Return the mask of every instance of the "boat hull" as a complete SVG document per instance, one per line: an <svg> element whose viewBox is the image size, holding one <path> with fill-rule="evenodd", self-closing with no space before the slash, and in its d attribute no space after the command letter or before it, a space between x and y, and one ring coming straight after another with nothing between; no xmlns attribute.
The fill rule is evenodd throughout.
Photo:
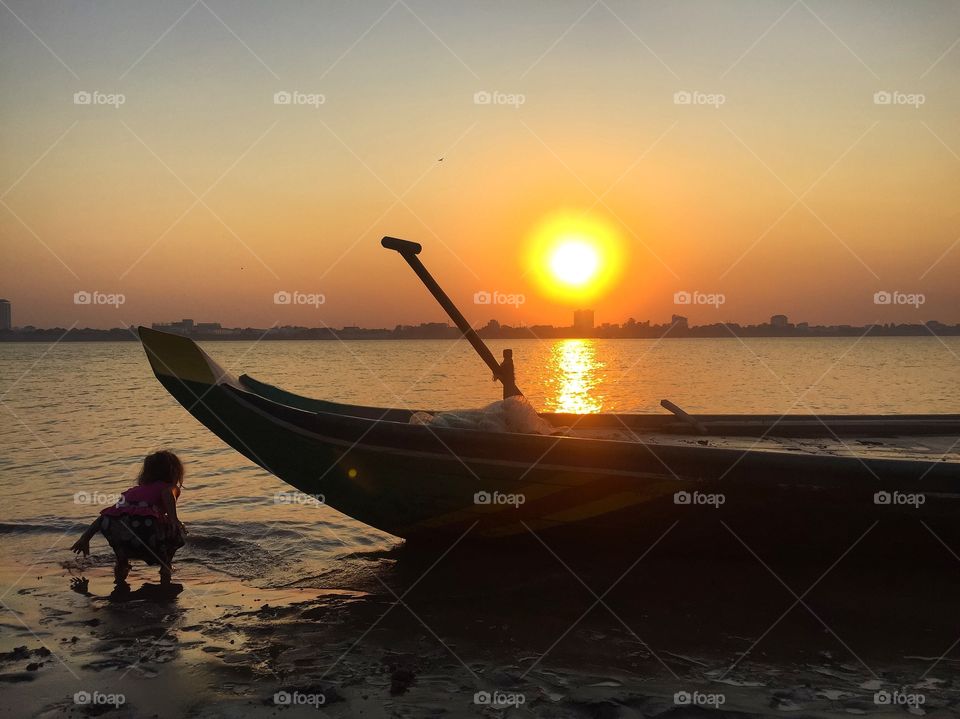
<svg viewBox="0 0 960 719"><path fill-rule="evenodd" d="M257 385L226 373L191 340L141 328L141 338L159 381L196 419L241 454L304 493L322 497L327 505L361 522L415 543L477 541L501 543L542 541L551 546L597 547L635 552L659 541L662 548L713 554L723 550L742 555L749 548L804 554L816 547L836 547L838 554L858 540L883 552L931 550L940 540L956 547L960 472L957 463L808 455L546 436L504 434L430 427L402 422L403 410L381 411L383 419L327 411L251 390ZM368 414L377 408L356 408L356 415Z"/></svg>

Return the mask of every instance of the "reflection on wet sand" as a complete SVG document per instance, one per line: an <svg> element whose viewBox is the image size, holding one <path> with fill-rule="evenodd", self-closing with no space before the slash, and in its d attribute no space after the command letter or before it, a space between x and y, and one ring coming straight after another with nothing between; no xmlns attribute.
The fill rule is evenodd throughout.
<svg viewBox="0 0 960 719"><path fill-rule="evenodd" d="M382 687L381 694L407 693L406 702L425 711L443 706L454 715L474 715L471 698L476 690L515 692L525 697L525 710L532 716L595 716L606 705L610 716L657 715L670 711L676 691L721 692L728 710L764 715L768 709L865 712L874 707L875 682L901 687L919 680L942 650L943 638L957 633L951 607L960 597L960 581L950 580L936 598L925 591L924 572L914 569L895 575L855 564L841 564L823 576L833 559L775 568L776 576L746 553L742 561L689 560L680 564L638 547L634 557L609 558L558 554L531 535L528 546L499 556L460 544L448 553L400 550L351 557L340 572L327 575L323 583L364 591L364 596L324 598L283 614L283 626L262 616L252 616L245 651L272 657L271 670L310 686L326 686L344 697L352 685ZM927 708L944 705L955 684L946 670L926 676Z"/></svg>
<svg viewBox="0 0 960 719"><path fill-rule="evenodd" d="M488 706L476 703L478 691L524 698L520 716L680 716L674 697L681 692L721 695L728 715L764 716L773 711L804 711L811 716L874 712L877 688L910 686L923 693L927 712L948 711L960 694L955 653L948 649L958 630L955 608L960 599L960 578L953 558L931 539L927 551L945 564L925 569L913 564L862 562L865 554L882 547L882 536L870 534L849 553L809 558L805 563L760 562L730 535L725 539L741 559L675 561L669 550L690 530L681 521L652 548L638 545L616 556L556 547L531 534L507 553L462 543L423 550L402 546L389 551L349 552L328 572L291 581L287 576L257 587L184 564L184 590L147 584L126 594L126 601L100 594L113 585L108 559L87 568L90 581L80 577L64 592L63 577L39 578L11 599L15 606L33 607L24 620L44 626L43 640L65 664L49 656L38 672L22 672L24 652L39 651L38 639L24 629L16 640L26 646L0 669L24 702L31 677L48 674L64 685L47 709L69 709L77 686L124 693L132 716L162 707L161 717L192 713L275 717L277 692L323 697L324 716L490 716Z"/></svg>
<svg viewBox="0 0 960 719"><path fill-rule="evenodd" d="M548 411L576 414L598 413L602 410L604 396L598 392L602 383L600 372L605 364L597 359L596 342L590 339L567 339L556 342L552 348L548 368L548 375L545 381L548 397Z"/></svg>

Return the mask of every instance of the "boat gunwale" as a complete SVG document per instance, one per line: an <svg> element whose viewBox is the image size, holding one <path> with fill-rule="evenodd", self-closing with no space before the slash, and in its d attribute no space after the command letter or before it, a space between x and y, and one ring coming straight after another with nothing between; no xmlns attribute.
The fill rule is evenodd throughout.
<svg viewBox="0 0 960 719"><path fill-rule="evenodd" d="M642 478L672 478L681 482L703 481L700 477L683 476L686 471L669 466L672 460L707 462L730 461L731 471L749 457L752 463L774 462L809 477L793 477L791 484L823 486L826 482L819 472L829 469L842 475L856 469L858 473L865 469L873 476L863 480L871 486L878 487L873 468L918 473L921 477L945 463L914 458L875 458L850 455L799 454L774 450L746 450L724 447L652 444L640 441L557 435L536 435L494 432L464 428L432 427L383 419L378 420L326 412L312 412L283 404L225 383L224 388L234 401L300 435L353 450L444 460L450 459L476 465L516 466L529 469L533 466L547 470L591 473ZM652 471L626 469L591 462L558 464L541 460L562 444L568 447L578 443L599 450L615 447L628 455L644 449L663 468ZM524 460L504 460L497 457L467 455L452 450L441 436L462 441L478 438L498 444L551 442L550 446L532 462ZM366 442L362 441L376 425L386 426L392 434L424 436L427 431L442 445L442 452ZM271 411L272 406L306 420L320 420L342 424L344 420L366 426L356 441L346 440L288 420ZM851 489L856 482L836 480L836 486ZM728 481L736 481L732 475Z"/></svg>
<svg viewBox="0 0 960 719"><path fill-rule="evenodd" d="M830 437L836 432L846 437L848 431L865 425L876 432L858 431L853 436L960 436L960 414L908 414L892 415L808 414L697 414L696 419L715 431L710 434L735 434L731 429L755 429L759 431L769 426L769 431L761 434L773 437L780 436L772 431L777 428L784 430L810 428L821 430L816 436ZM426 410L358 405L311 398L262 381L244 372L238 379L244 390L270 402L309 412L321 412L364 419L380 419L401 424L406 422L386 418L397 414L409 416L421 411L432 415L451 410ZM611 427L617 429L644 427L651 433L697 435L696 430L686 423L669 414L635 413L611 413L579 414L540 412L540 416L557 427L586 422L584 428ZM299 406L280 401L279 397L287 397L305 405ZM322 405L325 409L311 409L310 404Z"/></svg>
<svg viewBox="0 0 960 719"><path fill-rule="evenodd" d="M531 463L518 460L508 460L486 457L470 457L450 452L442 453L377 444L364 443L360 441L352 442L309 429L283 419L250 402L242 397L234 397L240 402L248 406L250 410L267 417L275 423L300 435L343 447L383 454L401 454L405 456L435 459L439 456L446 461L448 454L450 459L481 465L514 466L529 468ZM595 466L557 465L542 462L535 464L538 468L561 471L584 472L654 479L663 478L663 472L647 472L636 470L622 470ZM464 428L433 428L456 432L480 432L500 437L500 434ZM413 425L385 420L379 422L418 429L426 427L420 425ZM594 441L618 441L575 437L563 437L567 439ZM379 421L360 417L350 418L375 423ZM229 388L236 394L241 394L233 388ZM539 435L548 439L551 435ZM302 412L295 408L288 408Z"/></svg>

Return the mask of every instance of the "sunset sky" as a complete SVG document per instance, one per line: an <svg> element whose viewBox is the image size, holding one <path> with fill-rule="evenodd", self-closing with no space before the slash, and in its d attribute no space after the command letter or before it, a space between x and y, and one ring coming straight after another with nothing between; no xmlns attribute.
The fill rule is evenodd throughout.
<svg viewBox="0 0 960 719"><path fill-rule="evenodd" d="M12 300L15 325L103 327L187 318L233 325L384 326L446 319L401 259L378 245L385 233L423 243L423 261L473 322L569 324L575 306L595 308L598 321L666 320L676 311L697 324L718 321L759 322L778 312L813 323L960 321L960 2L779 0L464 2L411 0L348 2L41 2L8 0L0 9L2 136L0 143L0 296ZM539 232L557 216L601 228L612 250L600 259L616 265L591 297L560 291L543 278L544 256L533 250ZM273 295L280 291L323 294L323 305L277 305ZM723 305L677 306L677 291L723 294ZM923 294L923 306L874 304L877 291ZM124 295L121 307L74 304L79 291ZM477 292L523 295L523 304L475 305ZM275 104L277 92L294 94L291 104Z"/></svg>

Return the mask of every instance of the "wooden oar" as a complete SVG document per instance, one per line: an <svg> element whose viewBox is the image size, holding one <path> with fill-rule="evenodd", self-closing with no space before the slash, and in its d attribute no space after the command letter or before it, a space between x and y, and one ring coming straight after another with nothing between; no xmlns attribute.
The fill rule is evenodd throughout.
<svg viewBox="0 0 960 719"><path fill-rule="evenodd" d="M677 417L686 422L696 429L701 434L709 434L706 426L694 417L669 400L664 399L660 401L661 406L673 413Z"/></svg>
<svg viewBox="0 0 960 719"><path fill-rule="evenodd" d="M417 256L423 248L419 243L387 236L382 238L381 245L385 248L397 251L407 262L478 354L491 370L495 378L502 382L506 391L511 389L507 382L512 384L513 394L522 395L511 377L504 377L500 365L489 349L428 271Z"/></svg>

